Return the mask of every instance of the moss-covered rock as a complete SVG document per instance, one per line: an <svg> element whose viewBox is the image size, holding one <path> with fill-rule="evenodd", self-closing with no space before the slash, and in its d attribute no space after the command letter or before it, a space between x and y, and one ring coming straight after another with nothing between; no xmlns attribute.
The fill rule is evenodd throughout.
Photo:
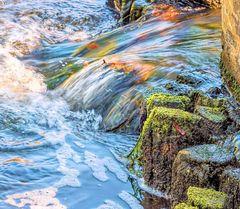
<svg viewBox="0 0 240 209"><path fill-rule="evenodd" d="M227 117L225 113L222 109L223 108L218 108L202 106L196 106L195 109L195 113L201 116L209 121L214 123L216 124L220 124L224 123L227 119Z"/></svg>
<svg viewBox="0 0 240 209"><path fill-rule="evenodd" d="M221 176L220 181L220 191L225 192L228 196L225 206L226 209L230 208L233 209L239 209L240 207L240 168L228 168L230 169L226 169Z"/></svg>
<svg viewBox="0 0 240 209"><path fill-rule="evenodd" d="M234 153L227 149L228 148L223 148L217 145L211 144L201 145L185 149L180 151L177 156L175 160L173 165L172 176L172 195L174 204L186 200L187 196L187 191L188 187L192 186L213 188L218 189L220 182L220 177L222 173L228 166L235 165L236 159Z"/></svg>
<svg viewBox="0 0 240 209"><path fill-rule="evenodd" d="M186 96L177 96L166 94L162 94L158 93L160 94L154 94L147 99L147 112L150 113L150 112L154 107L158 107L160 106L165 107L178 109L185 110L189 109L191 100Z"/></svg>
<svg viewBox="0 0 240 209"><path fill-rule="evenodd" d="M178 204L173 208L176 209L200 209L198 207L192 206L188 204L184 203L180 203Z"/></svg>
<svg viewBox="0 0 240 209"><path fill-rule="evenodd" d="M230 91L235 97L239 102L240 100L240 87L234 76L232 75L231 71L227 69L227 68L224 64L222 60L221 60L220 64L221 74L222 78Z"/></svg>
<svg viewBox="0 0 240 209"><path fill-rule="evenodd" d="M194 108L198 106L203 106L215 108L222 108L220 109L225 110L227 106L227 100L224 98L211 98L204 94L203 92L199 91L192 91L189 96L191 99L192 103L194 106Z"/></svg>
<svg viewBox="0 0 240 209"><path fill-rule="evenodd" d="M143 175L147 184L161 191L168 192L170 191L172 164L179 150L191 146L208 142L209 138L206 130L201 129L202 125L201 126L202 119L200 116L178 109L162 107L154 107L144 124L144 126L137 144L129 156L129 157L132 162L136 162L136 160L142 164L143 168Z"/></svg>
<svg viewBox="0 0 240 209"><path fill-rule="evenodd" d="M217 190L211 189L202 188L194 187L189 187L188 192L187 190L188 201L190 205L196 206L202 209L223 209L227 199L227 195L225 193L216 191Z"/></svg>

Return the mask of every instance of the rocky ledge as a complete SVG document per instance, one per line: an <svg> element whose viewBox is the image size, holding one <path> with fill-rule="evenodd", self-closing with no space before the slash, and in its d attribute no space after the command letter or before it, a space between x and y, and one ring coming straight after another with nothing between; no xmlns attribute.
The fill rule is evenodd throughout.
<svg viewBox="0 0 240 209"><path fill-rule="evenodd" d="M175 206L179 203L187 201L188 191L190 187L210 188L218 191L222 191L226 193L227 198L222 208L229 208L225 205L233 204L239 200L237 194L239 190L239 179L235 177L237 172L230 172L229 169L235 169L238 171L239 164L233 147L226 146L222 146L226 140L227 132L231 133L235 123L230 119L228 111L228 103L226 99L218 98L211 98L197 91L193 91L187 96L177 96L160 93L154 94L149 97L146 102L146 118L137 144L128 157L130 162L129 167L135 174L143 176L146 184L154 188L171 196L172 207L183 208L213 208L211 207L200 207L200 205L183 203L177 206ZM238 186L227 187L226 185L230 183ZM137 169L142 166L142 170ZM228 179L228 183L223 180Z"/></svg>

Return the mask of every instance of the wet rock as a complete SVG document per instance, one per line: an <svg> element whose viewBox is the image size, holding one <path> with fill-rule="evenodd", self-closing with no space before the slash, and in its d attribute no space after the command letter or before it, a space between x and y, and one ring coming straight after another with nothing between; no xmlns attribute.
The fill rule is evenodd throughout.
<svg viewBox="0 0 240 209"><path fill-rule="evenodd" d="M197 76L193 74L181 74L177 76L176 81L181 84L184 84L189 85L193 87L197 87L198 86L202 83L203 83L202 77L201 79L200 76Z"/></svg>
<svg viewBox="0 0 240 209"><path fill-rule="evenodd" d="M143 166L143 175L145 180L148 185L153 187L160 191L169 193L170 189L171 179L172 164L179 150L194 145L208 142L207 131L200 128L201 126L202 118L194 114L178 109L162 107L153 108L144 125L140 137L136 146L129 156L131 160L139 160Z"/></svg>
<svg viewBox="0 0 240 209"><path fill-rule="evenodd" d="M226 109L227 105L227 100L223 98L211 98L207 96L200 91L191 91L189 97L191 98L192 102L196 108L196 106L205 106L209 107L216 108Z"/></svg>
<svg viewBox="0 0 240 209"><path fill-rule="evenodd" d="M185 6L198 7L204 7L217 8L221 8L222 0L173 0L174 3L181 6Z"/></svg>
<svg viewBox="0 0 240 209"><path fill-rule="evenodd" d="M201 116L209 121L214 123L216 124L220 124L224 123L227 119L226 115L224 113L221 108L215 108L203 106L197 106L195 109L195 113L199 114Z"/></svg>
<svg viewBox="0 0 240 209"><path fill-rule="evenodd" d="M182 150L178 154L175 160L173 165L172 176L172 183L171 188L172 190L173 204L186 200L187 196L187 189L191 186L204 187L218 189L220 182L220 177L225 168L228 166L234 165L236 162L235 154L226 148L223 148L217 145L211 144L204 144L206 145L201 145Z"/></svg>
<svg viewBox="0 0 240 209"><path fill-rule="evenodd" d="M174 209L198 209L198 207L191 206L185 203L180 203L176 205Z"/></svg>
<svg viewBox="0 0 240 209"><path fill-rule="evenodd" d="M144 208L145 209L157 209L170 208L170 200L163 197L156 196L145 192L144 194L144 198L142 202L142 204Z"/></svg>
<svg viewBox="0 0 240 209"><path fill-rule="evenodd" d="M216 191L217 190L211 189L202 188L194 187L189 187L188 190L187 194L188 198L188 203L191 205L199 207L197 208L212 209L223 209L226 202L227 196L225 193Z"/></svg>
<svg viewBox="0 0 240 209"><path fill-rule="evenodd" d="M220 183L220 191L222 191L228 194L227 203L226 201L225 208L228 209L228 208L235 209L239 209L240 207L240 168L233 168L225 170L221 176Z"/></svg>
<svg viewBox="0 0 240 209"><path fill-rule="evenodd" d="M150 96L148 100L147 101L147 110L149 114L150 112L153 108L154 107L160 106L165 107L174 108L178 109L185 110L189 109L191 100L188 97L184 96L177 96L166 94L155 94L151 96Z"/></svg>
<svg viewBox="0 0 240 209"><path fill-rule="evenodd" d="M109 0L108 3L108 4L116 9L120 14L120 22L123 22L121 23L126 24L132 21L136 20L143 15L145 7L147 7L148 4L149 6L149 2L144 0Z"/></svg>

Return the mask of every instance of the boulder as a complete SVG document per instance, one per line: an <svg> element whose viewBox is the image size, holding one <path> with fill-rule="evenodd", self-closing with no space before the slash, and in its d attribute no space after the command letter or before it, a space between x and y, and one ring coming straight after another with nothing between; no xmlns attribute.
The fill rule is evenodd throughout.
<svg viewBox="0 0 240 209"><path fill-rule="evenodd" d="M171 193L173 198L173 204L183 201L187 200L187 189L191 186L204 187L218 189L220 182L220 177L222 173L228 166L235 165L236 159L234 153L226 148L217 145L211 144L205 144L181 150L178 154L173 164L172 177Z"/></svg>
<svg viewBox="0 0 240 209"><path fill-rule="evenodd" d="M227 209L231 208L232 209L239 209L240 207L240 168L229 168L231 169L226 169L221 176L220 181L220 191L225 192L227 195L228 193L227 203L226 201L225 208Z"/></svg>
<svg viewBox="0 0 240 209"><path fill-rule="evenodd" d="M146 183L150 186L155 188L160 191L169 193L170 189L172 165L175 158L179 150L191 146L208 142L208 135L206 130L201 128L202 118L194 114L178 109L162 107L154 107L144 124L140 137L136 146L129 156L130 159L134 161L139 161L143 167L143 175Z"/></svg>
<svg viewBox="0 0 240 209"><path fill-rule="evenodd" d="M166 94L154 94L148 98L147 103L147 111L149 114L151 110L155 107L165 107L179 109L184 110L188 110L190 106L190 102L191 102L190 98L186 96L178 96Z"/></svg>

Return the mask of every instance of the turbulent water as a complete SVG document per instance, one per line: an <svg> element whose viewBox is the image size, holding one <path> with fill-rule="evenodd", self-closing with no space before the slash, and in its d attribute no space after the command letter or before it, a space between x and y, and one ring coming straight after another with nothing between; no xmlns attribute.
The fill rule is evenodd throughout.
<svg viewBox="0 0 240 209"><path fill-rule="evenodd" d="M173 89L178 86L177 92L196 88L206 91L213 87L221 86L218 64L220 49L220 18L218 12L175 21L168 21L154 18L147 21L134 23L129 26L117 29L116 14L107 7L105 0L41 0L37 1L27 0L12 0L8 1L0 1L0 153L0 208L58 209L62 208L75 209L116 209L129 208L136 209L147 208L151 202L144 191L153 192L130 174L126 168L126 162L124 158L134 145L136 139L136 135L107 133L103 129L113 129L123 123L129 116L137 118L136 106L141 98L150 90L159 91L167 91L166 85L171 85ZM190 75L194 82L187 85L178 82L177 75ZM131 126L128 130L135 129Z"/></svg>

